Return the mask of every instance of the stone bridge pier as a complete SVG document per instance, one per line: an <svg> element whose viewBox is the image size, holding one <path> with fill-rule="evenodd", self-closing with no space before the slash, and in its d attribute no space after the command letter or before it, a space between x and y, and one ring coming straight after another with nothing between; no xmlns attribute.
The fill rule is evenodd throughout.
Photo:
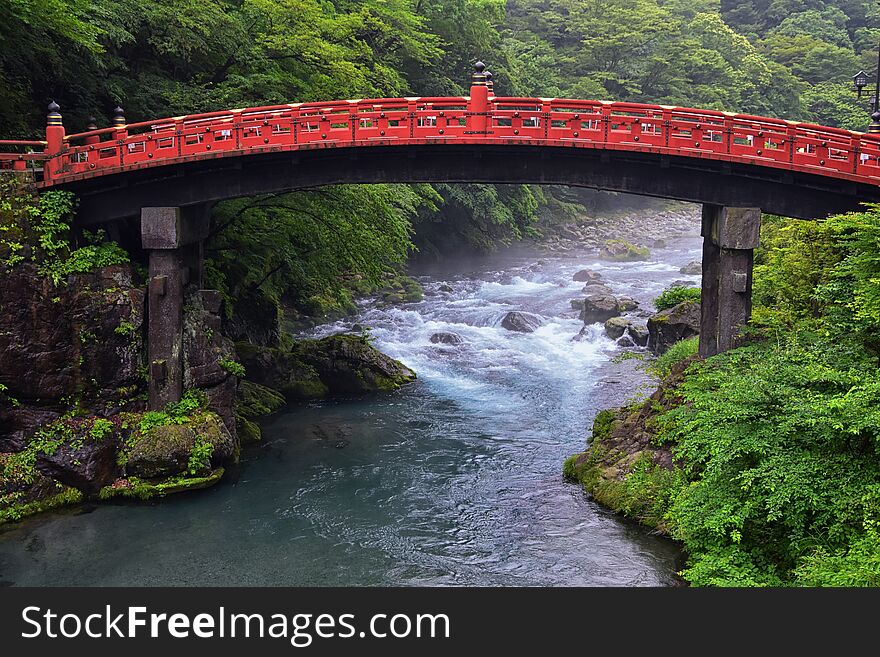
<svg viewBox="0 0 880 657"><path fill-rule="evenodd" d="M737 346L741 329L750 319L752 301L751 297L754 250L759 244L761 213L759 208L728 207L704 204L702 214L703 253L702 258L701 321L699 343L699 354L705 358Z"/></svg>
<svg viewBox="0 0 880 657"><path fill-rule="evenodd" d="M209 206L203 205L184 209L176 207L146 207L141 210L141 237L143 248L149 252L149 269L147 299L149 380L149 409L161 409L166 403L180 401L183 392L184 366L183 358L184 299L187 286L202 287L203 269L203 244L209 229Z"/></svg>

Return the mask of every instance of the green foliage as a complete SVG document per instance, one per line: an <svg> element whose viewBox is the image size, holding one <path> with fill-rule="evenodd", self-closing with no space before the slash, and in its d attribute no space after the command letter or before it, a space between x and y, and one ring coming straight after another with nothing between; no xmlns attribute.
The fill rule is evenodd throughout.
<svg viewBox="0 0 880 657"><path fill-rule="evenodd" d="M176 424L184 424L190 421L191 416L205 409L207 405L207 397L203 391L195 389L185 391L180 401L168 403L163 411L148 411L139 416L137 427L140 434L144 434L154 427Z"/></svg>
<svg viewBox="0 0 880 657"><path fill-rule="evenodd" d="M610 432L613 423L617 418L615 411L611 409L605 409L598 412L594 419L591 433L593 440L598 440L607 436Z"/></svg>
<svg viewBox="0 0 880 657"><path fill-rule="evenodd" d="M659 356L648 365L647 370L653 375L661 380L669 376L673 367L686 359L694 356L698 353L699 341L699 336L694 337L682 340L674 344L665 352Z"/></svg>
<svg viewBox="0 0 880 657"><path fill-rule="evenodd" d="M95 419L89 432L89 436L94 440L100 440L114 431L115 425L111 421L104 418Z"/></svg>
<svg viewBox="0 0 880 657"><path fill-rule="evenodd" d="M188 460L187 473L191 475L197 475L210 469L210 460L214 449L214 445L202 436L198 435Z"/></svg>
<svg viewBox="0 0 880 657"><path fill-rule="evenodd" d="M677 285L673 285L666 289L654 299L653 304L658 311L666 310L684 302L699 303L701 296L701 290L697 287L688 287Z"/></svg>
<svg viewBox="0 0 880 657"><path fill-rule="evenodd" d="M32 215L31 227L36 235L39 246L42 250L45 261L52 263L60 260L69 249L68 236L70 225L77 203L76 197L72 193L65 191L47 191L40 196L36 210Z"/></svg>
<svg viewBox="0 0 880 657"><path fill-rule="evenodd" d="M123 320L114 330L115 334L123 336L131 336L135 334L136 330L135 326L129 322Z"/></svg>
<svg viewBox="0 0 880 657"><path fill-rule="evenodd" d="M245 369L242 364L234 360L226 358L224 358L218 361L218 365L224 370L235 377L242 378L245 376Z"/></svg>
<svg viewBox="0 0 880 657"><path fill-rule="evenodd" d="M80 273L88 273L107 266L129 263L129 254L116 243L110 242L99 245L90 245L73 250L65 260L45 267L44 270L57 286L69 275Z"/></svg>

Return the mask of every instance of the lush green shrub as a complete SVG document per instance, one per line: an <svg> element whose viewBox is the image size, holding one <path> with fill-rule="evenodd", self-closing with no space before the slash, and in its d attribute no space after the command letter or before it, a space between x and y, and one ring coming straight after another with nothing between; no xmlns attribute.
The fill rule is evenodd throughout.
<svg viewBox="0 0 880 657"><path fill-rule="evenodd" d="M731 351L692 369L677 391L686 402L658 419L664 440L672 440L692 483L681 491L668 512L678 538L682 540L691 557L685 576L695 584L760 584L797 583L797 572L809 573L812 582L822 570L819 549L838 556L864 538L866 513L872 522L878 521L877 484L880 478L880 373L870 360L841 360L841 353L822 343L806 343L794 338L780 344L768 342ZM812 558L811 566L798 566Z"/></svg>
<svg viewBox="0 0 880 657"><path fill-rule="evenodd" d="M694 287L686 287L678 285L673 285L666 289L654 299L653 304L658 311L662 311L673 307L683 302L700 302L701 292L700 288Z"/></svg>
<svg viewBox="0 0 880 657"><path fill-rule="evenodd" d="M688 358L697 354L699 345L699 336L694 337L682 340L674 344L665 352L649 364L647 368L650 373L660 379L667 377L670 373L674 365Z"/></svg>

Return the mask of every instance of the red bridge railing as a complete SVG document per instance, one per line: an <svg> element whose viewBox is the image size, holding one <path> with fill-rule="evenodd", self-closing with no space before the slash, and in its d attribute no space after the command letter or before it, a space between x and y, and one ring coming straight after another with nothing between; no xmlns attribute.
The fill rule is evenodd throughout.
<svg viewBox="0 0 880 657"><path fill-rule="evenodd" d="M534 145L636 151L737 162L798 171L880 185L880 140L873 135L785 120L705 110L635 103L489 96L485 86L476 85L468 97L429 97L301 103L215 112L127 124L118 108L114 127L65 136L56 105L44 142L1 142L0 169L42 168L39 185L48 187L76 180L189 161L277 151L444 143Z"/></svg>

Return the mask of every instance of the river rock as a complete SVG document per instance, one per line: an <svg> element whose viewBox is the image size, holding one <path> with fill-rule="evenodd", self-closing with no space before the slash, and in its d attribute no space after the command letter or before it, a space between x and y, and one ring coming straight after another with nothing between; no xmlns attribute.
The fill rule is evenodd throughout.
<svg viewBox="0 0 880 657"><path fill-rule="evenodd" d="M404 365L375 349L364 335L337 334L318 340L299 340L288 349L261 347L240 342L235 347L250 380L281 392L288 400L318 398L336 394L360 394L394 390L416 378L415 373Z"/></svg>
<svg viewBox="0 0 880 657"><path fill-rule="evenodd" d="M209 443L212 447L210 458L210 464L215 467L225 464L235 455L235 441L218 415L211 412L205 412L194 417L187 424L174 424L154 427L140 435L126 451L127 457L125 471L127 476L134 475L149 478L167 477L187 471L191 455L197 444Z"/></svg>
<svg viewBox="0 0 880 657"><path fill-rule="evenodd" d="M573 275L573 281L578 282L599 282L602 278L601 274L592 270L584 269L577 272Z"/></svg>
<svg viewBox="0 0 880 657"><path fill-rule="evenodd" d="M692 261L685 265L680 268L680 273L688 275L700 275L702 271L701 261Z"/></svg>
<svg viewBox="0 0 880 657"><path fill-rule="evenodd" d="M454 288L447 284L441 284L438 288L439 291L449 293L454 292Z"/></svg>
<svg viewBox="0 0 880 657"><path fill-rule="evenodd" d="M507 330L516 332L531 333L544 324L541 318L533 314L516 311L511 311L506 314L500 325Z"/></svg>
<svg viewBox="0 0 880 657"><path fill-rule="evenodd" d="M613 291L608 285L600 283L588 283L582 288L581 292L587 296L594 295L612 295Z"/></svg>
<svg viewBox="0 0 880 657"><path fill-rule="evenodd" d="M639 303L632 298L624 296L625 297L618 297L618 306L621 312L628 312L636 309L639 307Z"/></svg>
<svg viewBox="0 0 880 657"><path fill-rule="evenodd" d="M634 347L635 343L632 338L627 334L623 334L617 341L617 345L621 347L627 348Z"/></svg>
<svg viewBox="0 0 880 657"><path fill-rule="evenodd" d="M620 317L613 317L605 322L604 326L606 334L611 338L616 340L617 339L624 335L631 324L630 320Z"/></svg>
<svg viewBox="0 0 880 657"><path fill-rule="evenodd" d="M587 324L605 321L620 314L617 300L614 296L606 294L597 294L588 296L585 300L584 305L580 318Z"/></svg>
<svg viewBox="0 0 880 657"><path fill-rule="evenodd" d="M634 261L647 260L650 255L649 249L646 247L638 246L624 240L615 239L606 241L604 245L600 250L599 257L612 260L621 261Z"/></svg>
<svg viewBox="0 0 880 657"><path fill-rule="evenodd" d="M684 302L673 307L655 314L648 319L647 326L649 334L648 347L652 352L658 355L663 353L676 342L699 334L700 324L700 303Z"/></svg>
<svg viewBox="0 0 880 657"><path fill-rule="evenodd" d="M697 284L692 281L679 279L672 282L668 287L697 287Z"/></svg>
<svg viewBox="0 0 880 657"><path fill-rule="evenodd" d="M462 344L466 341L459 335L452 332L438 332L430 335L430 342L436 344L442 344L457 345Z"/></svg>
<svg viewBox="0 0 880 657"><path fill-rule="evenodd" d="M570 304L572 309L580 311L584 309L584 299L571 299Z"/></svg>
<svg viewBox="0 0 880 657"><path fill-rule="evenodd" d="M646 346L649 338L649 332L647 326L644 324L631 324L628 328L628 333L637 346Z"/></svg>

